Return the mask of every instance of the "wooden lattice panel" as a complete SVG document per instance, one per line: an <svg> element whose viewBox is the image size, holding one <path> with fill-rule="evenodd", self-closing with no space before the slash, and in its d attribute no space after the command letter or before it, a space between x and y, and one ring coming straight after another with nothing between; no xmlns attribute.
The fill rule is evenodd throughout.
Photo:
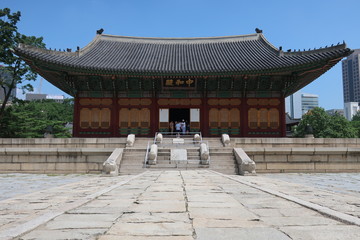
<svg viewBox="0 0 360 240"><path fill-rule="evenodd" d="M278 106L280 104L280 100L278 99L270 99L269 101L269 105L274 106Z"/></svg>
<svg viewBox="0 0 360 240"><path fill-rule="evenodd" d="M236 98L232 98L231 100L230 98L230 105L236 106L241 104L241 100L237 98L236 100Z"/></svg>
<svg viewBox="0 0 360 240"><path fill-rule="evenodd" d="M247 103L249 106L253 106L258 105L258 100L256 99L249 99L248 98Z"/></svg>
<svg viewBox="0 0 360 240"><path fill-rule="evenodd" d="M190 105L190 99L182 99L178 102L182 105Z"/></svg>
<svg viewBox="0 0 360 240"><path fill-rule="evenodd" d="M210 128L218 127L219 122L218 115L218 109L215 108L211 108L209 111L209 124Z"/></svg>
<svg viewBox="0 0 360 240"><path fill-rule="evenodd" d="M273 108L269 110L269 114L270 128L273 129L278 129L280 124L279 119L279 113L278 109Z"/></svg>
<svg viewBox="0 0 360 240"><path fill-rule="evenodd" d="M212 105L215 106L219 105L219 100L217 99L208 99L208 105Z"/></svg>
<svg viewBox="0 0 360 240"><path fill-rule="evenodd" d="M219 99L219 105L225 106L223 105L229 105L230 103L229 99Z"/></svg>
<svg viewBox="0 0 360 240"><path fill-rule="evenodd" d="M151 105L152 102L151 99L141 99L140 102L141 105L146 106Z"/></svg>
<svg viewBox="0 0 360 240"><path fill-rule="evenodd" d="M259 115L258 123L259 121L259 127L262 129L267 129L268 127L268 110L264 108L261 108L259 111L258 117Z"/></svg>
<svg viewBox="0 0 360 240"><path fill-rule="evenodd" d="M193 105L200 105L202 103L201 99L190 99L190 104Z"/></svg>
<svg viewBox="0 0 360 240"><path fill-rule="evenodd" d="M91 117L91 112L89 108L82 108L80 111L80 127L84 129L85 129L90 127Z"/></svg>
<svg viewBox="0 0 360 240"><path fill-rule="evenodd" d="M248 127L251 129L257 129L258 125L258 110L254 108L250 108L248 111Z"/></svg>

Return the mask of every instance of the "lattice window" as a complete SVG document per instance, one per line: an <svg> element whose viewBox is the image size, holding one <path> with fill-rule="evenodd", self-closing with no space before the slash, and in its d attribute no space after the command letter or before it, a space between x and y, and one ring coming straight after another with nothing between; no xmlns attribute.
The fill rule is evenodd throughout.
<svg viewBox="0 0 360 240"><path fill-rule="evenodd" d="M248 112L248 127L251 129L257 129L258 127L258 110L254 108L250 108Z"/></svg>
<svg viewBox="0 0 360 240"><path fill-rule="evenodd" d="M97 129L101 128L102 129L106 129L110 128L111 110L108 108L102 108L104 109L96 108L82 108L80 111L80 127L83 129L91 128L92 129Z"/></svg>
<svg viewBox="0 0 360 240"><path fill-rule="evenodd" d="M270 128L273 129L278 129L280 124L279 119L279 113L278 109L273 108L269 110L269 114Z"/></svg>

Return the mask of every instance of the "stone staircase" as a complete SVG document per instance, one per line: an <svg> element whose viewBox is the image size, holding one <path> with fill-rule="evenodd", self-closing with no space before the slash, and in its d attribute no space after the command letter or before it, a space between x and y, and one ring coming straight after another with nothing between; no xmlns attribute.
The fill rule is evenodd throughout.
<svg viewBox="0 0 360 240"><path fill-rule="evenodd" d="M124 149L122 158L119 170L119 174L122 175L132 175L141 173L147 170L143 167L146 150L147 143L146 141L146 146L141 148L134 148L136 147L130 148L126 148Z"/></svg>
<svg viewBox="0 0 360 240"><path fill-rule="evenodd" d="M215 147L211 148L210 146L210 170L212 170L225 174L234 175L238 174L238 168L236 160L233 152L233 148L231 147Z"/></svg>
<svg viewBox="0 0 360 240"><path fill-rule="evenodd" d="M171 156L171 149L169 148L159 148L158 151L157 165L147 165L147 169L149 170L178 169L184 170L185 169L190 169L205 168L209 167L200 164L200 156L199 149L197 148L188 148L187 151L187 161L181 161L173 162L175 161L170 161Z"/></svg>
<svg viewBox="0 0 360 240"><path fill-rule="evenodd" d="M124 149L123 155L119 171L120 175L127 175L138 174L147 170L191 169L197 169L202 168L209 169L226 174L238 174L238 170L232 147L223 147L220 139L210 138L204 139L208 141L210 152L210 166L200 164L200 156L199 147L187 147L187 161L170 161L171 149L168 147L159 147L158 150L157 165L147 165L144 169L144 159L146 154L146 150L148 142L154 140L151 138L137 138L133 147L128 147Z"/></svg>

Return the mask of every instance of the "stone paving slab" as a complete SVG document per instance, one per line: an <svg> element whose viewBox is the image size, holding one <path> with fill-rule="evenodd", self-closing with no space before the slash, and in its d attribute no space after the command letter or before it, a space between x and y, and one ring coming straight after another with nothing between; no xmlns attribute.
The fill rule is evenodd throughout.
<svg viewBox="0 0 360 240"><path fill-rule="evenodd" d="M328 239L335 240L351 240L360 239L360 228L356 226L346 225L348 226L341 225L336 226L307 226L305 227L299 226L281 227L280 230L287 233L291 239L304 240L330 240Z"/></svg>
<svg viewBox="0 0 360 240"><path fill-rule="evenodd" d="M262 228L201 228L196 230L198 240L217 240L221 239L234 240L244 239L263 240L292 240L286 234L276 229L272 228L266 228L260 227Z"/></svg>
<svg viewBox="0 0 360 240"><path fill-rule="evenodd" d="M337 206L338 213L347 212L356 213L358 198L353 194L348 195L335 191L326 190L279 179L260 176L228 176L206 170L188 171L149 171L133 177L121 176L111 178L91 177L83 181L74 182L5 200L0 203L0 239L12 239L3 234L10 229L33 224L33 229L15 239L99 239L103 240L124 239L168 239L172 240L211 239L311 239L360 239L360 227L347 224L331 218L291 201L270 193L275 190L296 196L304 201L310 201L332 207L338 203L346 207ZM240 183L239 179L269 189L269 192ZM60 213L37 225L35 219L43 218L56 212Z"/></svg>

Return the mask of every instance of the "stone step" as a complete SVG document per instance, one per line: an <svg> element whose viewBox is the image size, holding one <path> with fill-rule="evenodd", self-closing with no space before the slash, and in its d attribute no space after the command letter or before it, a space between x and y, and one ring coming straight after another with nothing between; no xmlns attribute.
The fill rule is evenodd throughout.
<svg viewBox="0 0 360 240"><path fill-rule="evenodd" d="M131 161L129 162L136 161L144 161L145 157L145 156L138 157L128 156L129 157L124 157L122 158L122 162L126 162Z"/></svg>
<svg viewBox="0 0 360 240"><path fill-rule="evenodd" d="M210 151L210 156L234 156L233 152L214 152Z"/></svg>
<svg viewBox="0 0 360 240"><path fill-rule="evenodd" d="M234 157L228 156L210 156L210 159L214 160L212 161L221 162L231 162L235 163L235 161Z"/></svg>

